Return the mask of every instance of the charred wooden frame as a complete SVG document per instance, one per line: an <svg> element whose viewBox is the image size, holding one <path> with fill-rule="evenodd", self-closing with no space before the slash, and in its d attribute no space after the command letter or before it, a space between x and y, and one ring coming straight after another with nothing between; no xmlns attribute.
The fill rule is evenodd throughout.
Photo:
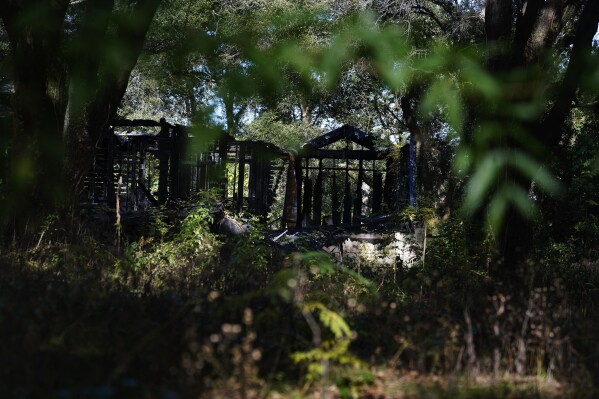
<svg viewBox="0 0 599 399"><path fill-rule="evenodd" d="M86 200L92 204L104 203L111 207L115 206L118 195L121 211L137 211L193 198L199 193L211 191L214 198L224 201L237 212L247 211L260 216L265 221L279 192L284 197L278 218L283 228L301 228L325 224L344 225L358 225L364 217L395 210L409 201L408 185L413 178L409 166L409 146L402 148L400 159L393 159L387 149L377 148L375 137L352 126L345 125L305 143L298 152L284 151L266 142L254 141L240 141L224 134L201 151L191 151L193 138L186 127L169 124L162 118L159 122L148 120L121 120L113 122L86 183Z"/></svg>

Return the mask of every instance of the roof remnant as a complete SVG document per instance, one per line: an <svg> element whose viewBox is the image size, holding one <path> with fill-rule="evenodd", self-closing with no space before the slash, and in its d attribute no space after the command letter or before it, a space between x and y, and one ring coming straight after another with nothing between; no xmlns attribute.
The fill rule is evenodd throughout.
<svg viewBox="0 0 599 399"><path fill-rule="evenodd" d="M308 141L302 145L302 150L308 152L314 149L319 149L336 142L344 139L348 139L370 150L375 150L375 142L373 136L355 127L346 124L323 135Z"/></svg>

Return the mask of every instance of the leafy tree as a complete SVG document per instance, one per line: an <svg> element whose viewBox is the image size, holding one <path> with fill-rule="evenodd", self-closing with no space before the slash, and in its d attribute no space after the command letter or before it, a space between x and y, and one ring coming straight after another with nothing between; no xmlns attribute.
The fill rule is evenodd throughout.
<svg viewBox="0 0 599 399"><path fill-rule="evenodd" d="M498 239L507 267L515 267L525 258L532 244L531 226L526 219L527 207L522 200L528 197L532 182L550 189L548 180L537 170L559 152L565 132L565 124L577 97L582 79L590 66L593 38L599 24L599 3L592 1L564 1L514 3L491 0L486 2L485 15L485 31L488 44L487 68L504 84L501 99L494 108L481 109L471 105L471 116L479 123L477 131L465 136L467 145L480 155L473 165L477 172L470 183L470 196L474 190L486 195L485 189L479 190L475 186L490 188L488 181L496 179L497 189L488 210L505 220L498 232ZM492 155L504 154L496 165L483 172ZM480 139L486 133L489 140ZM483 203L482 196L476 202ZM483 121L492 123L482 125Z"/></svg>
<svg viewBox="0 0 599 399"><path fill-rule="evenodd" d="M40 222L45 213L60 210L68 220L74 216L78 196L93 157L95 146L101 142L107 124L115 114L126 88L130 73L143 47L145 36L160 0L140 1L115 1L93 0L80 2L27 0L4 2L0 16L9 41L11 54L10 75L15 90L12 97L13 127L10 143L9 175L3 189L7 205L3 211L3 226L9 222L17 235L27 236Z"/></svg>

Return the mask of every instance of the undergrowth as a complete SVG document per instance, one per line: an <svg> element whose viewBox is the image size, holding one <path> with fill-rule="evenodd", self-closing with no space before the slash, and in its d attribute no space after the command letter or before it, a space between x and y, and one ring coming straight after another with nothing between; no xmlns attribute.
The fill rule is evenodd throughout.
<svg viewBox="0 0 599 399"><path fill-rule="evenodd" d="M426 264L393 269L335 263L323 253L286 253L265 237L265 229L256 224L246 236L226 237L213 234L208 206L193 208L181 222L158 221L161 230L124 237L119 249L84 234L77 243L45 240L27 252L4 251L0 257L0 361L0 396L5 397L228 397L333 397L482 398L593 397L597 374L597 305L599 301L599 275L596 265L575 259L565 246L547 242L526 271L517 271L517 281L505 281L493 274L493 252L469 251L468 226L456 220L438 225L430 238ZM546 393L539 380L552 386Z"/></svg>

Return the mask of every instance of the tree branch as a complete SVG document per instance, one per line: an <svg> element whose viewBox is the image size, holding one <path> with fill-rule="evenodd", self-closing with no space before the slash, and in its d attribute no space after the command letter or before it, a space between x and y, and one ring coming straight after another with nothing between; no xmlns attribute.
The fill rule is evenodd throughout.
<svg viewBox="0 0 599 399"><path fill-rule="evenodd" d="M583 8L576 31L569 63L562 82L556 91L554 104L541 124L539 134L545 135L545 142L551 146L556 145L559 141L561 137L561 128L572 106L580 80L583 75L585 70L588 65L592 48L592 42L599 23L599 1L593 0L588 0Z"/></svg>

